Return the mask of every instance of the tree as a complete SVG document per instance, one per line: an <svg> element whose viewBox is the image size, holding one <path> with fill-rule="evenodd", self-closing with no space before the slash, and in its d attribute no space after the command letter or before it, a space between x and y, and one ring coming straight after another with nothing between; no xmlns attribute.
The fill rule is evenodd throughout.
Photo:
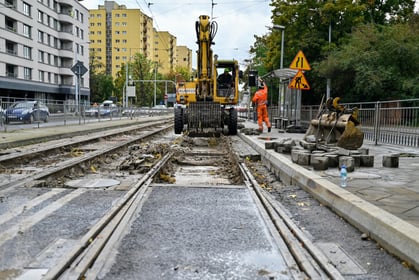
<svg viewBox="0 0 419 280"><path fill-rule="evenodd" d="M90 55L89 69L90 73L90 98L91 102L99 103L109 98L112 94L114 87L111 76L105 74L104 68L105 68L103 64L98 60L97 60L94 52L91 52Z"/></svg>
<svg viewBox="0 0 419 280"><path fill-rule="evenodd" d="M338 92L348 101L370 101L415 98L419 98L419 49L419 26L418 21L413 21L409 24L398 24L385 26L368 24L359 26L352 35L349 41L340 49L332 53L327 59L319 64L317 70L321 76L330 75L337 81L336 87Z"/></svg>
<svg viewBox="0 0 419 280"><path fill-rule="evenodd" d="M154 89L153 85L150 81L154 80L154 68L156 64L150 60L147 59L146 56L140 53L136 53L133 57L131 62L128 63L129 81L143 81L134 83L136 87L136 93L135 104L141 106L148 106L153 103L154 95ZM121 93L121 97L125 86L126 78L126 64L121 65L121 70L117 73L117 77L115 80L116 90Z"/></svg>
<svg viewBox="0 0 419 280"><path fill-rule="evenodd" d="M312 0L303 1L299 0L273 0L271 4L272 8L272 20L273 24L285 26L284 68L288 66L299 50L302 50L309 61L313 71L306 72L305 74L312 88L308 93L303 95L303 103L307 101L307 97L311 98L311 102L319 102L326 90L326 78L331 78L335 69L332 65L339 63L336 57L327 59L327 57L348 43L352 33L357 27L371 22L382 23L383 26L412 21L413 7L414 0L389 0L385 1L373 0L358 1L346 0L328 0L324 1ZM279 68L280 62L281 31L273 29L270 34L260 37L256 37L256 42L250 51L256 56L254 59L263 63L263 67L268 71ZM342 94L342 89L353 88L352 73L332 77L332 87L331 92L332 96ZM325 71L325 59L331 65ZM316 71L319 64L322 64L323 71ZM329 43L329 33L332 37Z"/></svg>

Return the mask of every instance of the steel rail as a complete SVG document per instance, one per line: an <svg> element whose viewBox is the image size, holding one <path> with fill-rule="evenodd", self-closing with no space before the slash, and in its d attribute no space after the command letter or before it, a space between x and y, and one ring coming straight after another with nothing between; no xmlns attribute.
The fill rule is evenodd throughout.
<svg viewBox="0 0 419 280"><path fill-rule="evenodd" d="M312 243L306 236L292 221L286 214L280 205L280 203L274 200L267 192L262 189L245 164L241 162L240 167L246 179L250 181L250 184L257 195L281 236L286 243L289 249L302 271L304 271L310 279L332 279L343 280L344 278L338 270L332 265L330 261L319 248Z"/></svg>
<svg viewBox="0 0 419 280"><path fill-rule="evenodd" d="M60 140L60 142L55 144L49 145L45 145L37 149L24 152L0 155L0 162L15 161L21 158L29 157L33 157L39 154L54 151L54 150L72 146L85 144L96 140L102 138L117 136L123 134L154 126L173 122L161 121L154 121L149 123L144 124L144 123L139 124L122 128L108 128L107 132L102 131L94 133L91 135L83 137L83 139L78 139L71 138L71 140L67 141Z"/></svg>
<svg viewBox="0 0 419 280"><path fill-rule="evenodd" d="M95 261L103 251L109 253L111 247L118 239L125 226L135 213L138 206L143 202L146 192L154 177L171 157L174 153L169 153L158 162L136 183L132 187L116 205L91 229L85 234L74 248L61 259L61 261L48 270L43 279L47 280L58 279L63 276L69 279L95 279L100 270L102 264L104 263L103 258L106 258L107 254L100 255L101 259L100 264L95 263Z"/></svg>
<svg viewBox="0 0 419 280"><path fill-rule="evenodd" d="M49 168L36 173L17 180L13 182L0 186L0 190L3 190L7 188L12 188L21 187L34 181L41 180L49 176L51 176L57 173L75 166L81 163L85 162L114 151L143 139L159 133L170 128L174 124L169 124L153 131L143 134L128 140L122 142L118 142L117 144L110 147L86 154L80 157L67 160L61 163L60 165Z"/></svg>

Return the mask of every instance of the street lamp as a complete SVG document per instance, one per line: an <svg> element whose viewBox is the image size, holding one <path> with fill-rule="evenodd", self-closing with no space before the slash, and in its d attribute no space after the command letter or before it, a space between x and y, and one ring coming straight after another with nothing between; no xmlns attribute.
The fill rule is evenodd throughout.
<svg viewBox="0 0 419 280"><path fill-rule="evenodd" d="M281 30L281 50L280 65L280 69L283 69L284 48L284 36L285 26L274 24L273 27L275 29ZM279 88L281 92L279 94L279 98L278 102L279 106L278 107L278 115L279 115L281 110L281 106L285 98L285 94L284 85L282 82L282 78L280 78L279 82L281 86Z"/></svg>
<svg viewBox="0 0 419 280"><path fill-rule="evenodd" d="M327 79L327 82L326 95L326 99L327 101L330 97L331 80L329 76ZM329 52L330 52L331 36L332 31L331 20L329 23L329 38L328 36L329 44Z"/></svg>

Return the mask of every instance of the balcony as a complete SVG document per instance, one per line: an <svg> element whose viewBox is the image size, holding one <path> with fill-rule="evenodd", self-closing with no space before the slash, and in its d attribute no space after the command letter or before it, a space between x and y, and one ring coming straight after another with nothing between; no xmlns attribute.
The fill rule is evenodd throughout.
<svg viewBox="0 0 419 280"><path fill-rule="evenodd" d="M7 40L6 41L6 52L7 54L16 56L17 54L17 52L18 44L14 42Z"/></svg>
<svg viewBox="0 0 419 280"><path fill-rule="evenodd" d="M5 19L5 28L10 31L16 33L17 31L17 21L13 19L6 16Z"/></svg>

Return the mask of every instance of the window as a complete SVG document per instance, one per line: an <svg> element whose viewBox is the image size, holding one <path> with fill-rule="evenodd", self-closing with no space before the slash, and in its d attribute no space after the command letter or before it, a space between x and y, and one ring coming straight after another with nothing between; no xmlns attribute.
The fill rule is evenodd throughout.
<svg viewBox="0 0 419 280"><path fill-rule="evenodd" d="M123 12L122 17L126 18L127 16L128 15L124 13Z"/></svg>
<svg viewBox="0 0 419 280"><path fill-rule="evenodd" d="M27 16L31 16L31 6L25 2L23 2L23 13Z"/></svg>
<svg viewBox="0 0 419 280"><path fill-rule="evenodd" d="M31 80L32 78L32 69L27 67L24 67L24 79L27 80Z"/></svg>
<svg viewBox="0 0 419 280"><path fill-rule="evenodd" d="M39 70L39 80L40 82L44 82L44 71Z"/></svg>
<svg viewBox="0 0 419 280"><path fill-rule="evenodd" d="M96 43L102 43L102 40L100 39L96 41L98 42Z"/></svg>
<svg viewBox="0 0 419 280"><path fill-rule="evenodd" d="M84 39L84 30L80 29L80 38L83 39Z"/></svg>
<svg viewBox="0 0 419 280"><path fill-rule="evenodd" d="M119 22L115 22L115 26L119 26L121 24Z"/></svg>
<svg viewBox="0 0 419 280"><path fill-rule="evenodd" d="M31 48L27 46L23 46L23 52L24 58L28 59L32 59L32 50Z"/></svg>
<svg viewBox="0 0 419 280"><path fill-rule="evenodd" d="M115 14L115 17L118 18L120 17L120 14Z"/></svg>
<svg viewBox="0 0 419 280"><path fill-rule="evenodd" d="M120 34L120 31L115 31L115 34L118 35Z"/></svg>
<svg viewBox="0 0 419 280"><path fill-rule="evenodd" d="M31 26L24 24L23 27L23 32L24 36L31 38Z"/></svg>
<svg viewBox="0 0 419 280"><path fill-rule="evenodd" d="M80 47L80 53L83 57L84 55L84 47L82 44Z"/></svg>
<svg viewBox="0 0 419 280"><path fill-rule="evenodd" d="M102 33L103 32L99 31L98 30L97 35L101 35Z"/></svg>
<svg viewBox="0 0 419 280"><path fill-rule="evenodd" d="M90 26L93 27L95 26L95 23L90 23Z"/></svg>
<svg viewBox="0 0 419 280"><path fill-rule="evenodd" d="M127 31L122 31L122 34L125 35L127 34Z"/></svg>
<svg viewBox="0 0 419 280"><path fill-rule="evenodd" d="M117 39L116 38L115 43L119 44L117 43L120 43L120 41L121 40Z"/></svg>
<svg viewBox="0 0 419 280"><path fill-rule="evenodd" d="M43 23L43 20L44 16L43 12L38 10L38 21L42 23Z"/></svg>
<svg viewBox="0 0 419 280"><path fill-rule="evenodd" d="M122 26L127 26L127 22L122 22Z"/></svg>
<svg viewBox="0 0 419 280"><path fill-rule="evenodd" d="M98 22L97 25L98 26L102 26L102 23Z"/></svg>
<svg viewBox="0 0 419 280"><path fill-rule="evenodd" d="M83 13L80 13L80 22L83 23L84 21L84 17Z"/></svg>
<svg viewBox="0 0 419 280"><path fill-rule="evenodd" d="M43 43L44 41L44 33L42 31L38 30L38 42L39 42Z"/></svg>

